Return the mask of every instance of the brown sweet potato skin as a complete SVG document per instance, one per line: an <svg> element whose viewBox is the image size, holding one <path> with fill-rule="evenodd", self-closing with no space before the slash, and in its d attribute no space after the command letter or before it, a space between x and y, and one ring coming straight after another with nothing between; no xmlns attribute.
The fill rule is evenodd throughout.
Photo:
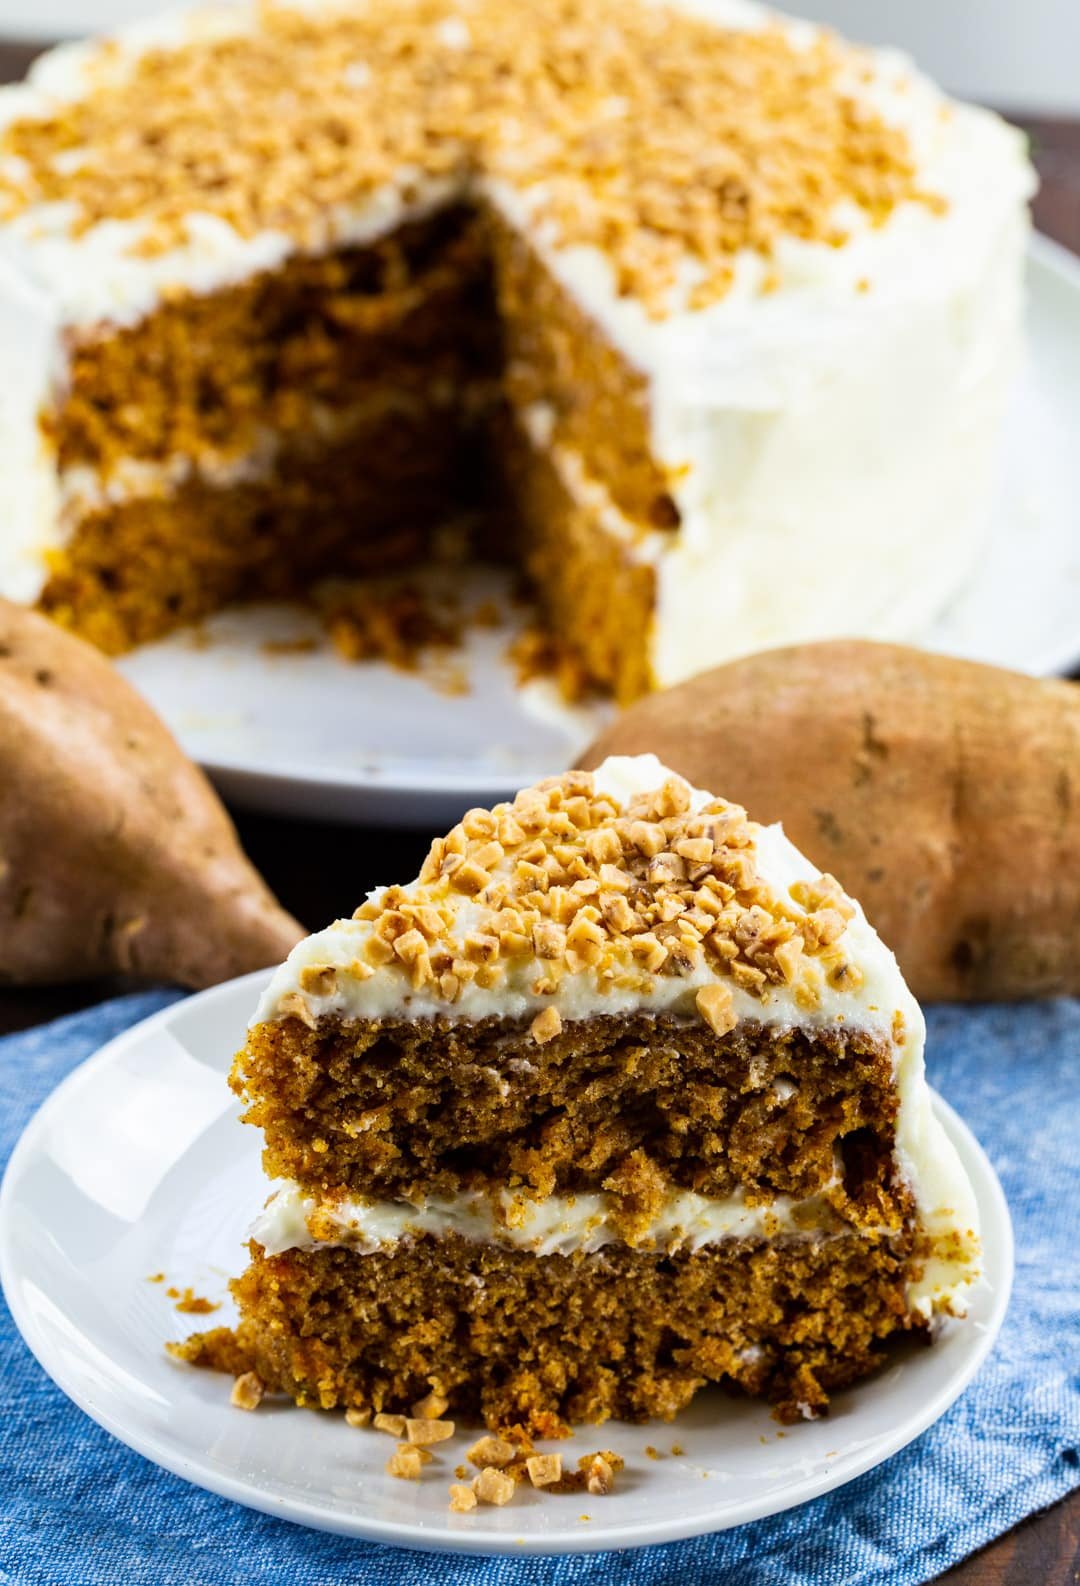
<svg viewBox="0 0 1080 1586"><path fill-rule="evenodd" d="M760 822L782 821L793 842L856 897L897 957L915 994L925 1000L994 1000L1080 992L1080 685L1044 680L903 647L859 641L833 641L764 652L714 670L633 705L581 756L580 765L594 768L606 755L653 752L692 782L740 803Z"/></svg>
<svg viewBox="0 0 1080 1586"><path fill-rule="evenodd" d="M33 613L0 600L0 982L47 983L119 973L201 987L280 960L304 933L280 906L241 851L232 823L203 774L186 758L154 712L96 650Z"/></svg>

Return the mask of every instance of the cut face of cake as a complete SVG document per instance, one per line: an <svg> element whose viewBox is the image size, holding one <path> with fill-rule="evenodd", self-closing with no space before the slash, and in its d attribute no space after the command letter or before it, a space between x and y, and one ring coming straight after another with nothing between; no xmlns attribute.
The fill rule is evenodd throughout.
<svg viewBox="0 0 1080 1586"><path fill-rule="evenodd" d="M373 893L353 916L302 942L272 979L235 1064L233 1082L265 1137L264 1169L279 1183L254 1225L249 1270L233 1284L241 1321L175 1347L183 1358L258 1377L302 1404L397 1412L433 1390L461 1417L532 1435L556 1435L572 1422L674 1415L705 1383L725 1383L771 1401L783 1419L823 1411L831 1391L871 1372L896 1336L932 1332L936 1317L960 1313L979 1269L978 1216L961 1164L933 1115L923 1069L923 1019L889 951L832 878L819 874L783 836L642 755L552 779L491 810L474 810L432 847L417 881Z"/></svg>
<svg viewBox="0 0 1080 1586"><path fill-rule="evenodd" d="M756 647L846 633L899 638L919 630L973 563L1005 384L1015 356L1031 171L1019 135L991 114L950 102L896 54L858 48L740 0L372 0L368 5L241 0L136 26L110 41L58 49L34 64L28 84L0 92L0 331L6 355L0 406L0 594L40 607L110 651L124 650L240 597L302 593L316 578L416 562L446 512L480 518L487 542L526 570L554 631L592 679L625 700Z"/></svg>

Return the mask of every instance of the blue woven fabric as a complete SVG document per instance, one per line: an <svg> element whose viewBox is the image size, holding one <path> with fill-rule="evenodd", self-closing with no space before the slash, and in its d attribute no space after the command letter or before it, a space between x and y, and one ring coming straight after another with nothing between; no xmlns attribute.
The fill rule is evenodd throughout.
<svg viewBox="0 0 1080 1586"><path fill-rule="evenodd" d="M243 1509L184 1483L124 1448L68 1403L27 1352L4 1309L0 1318L3 1412L0 1416L0 1581L25 1586L364 1586L407 1579L411 1586L584 1586L761 1586L917 1586L1074 1487L1080 1477L1080 1298L1075 1211L1080 1184L1080 1001L1017 1007L931 1010L931 1080L968 1121L994 1161L1012 1208L1018 1255L1015 1294L999 1344L975 1381L942 1420L886 1465L800 1509L727 1532L662 1547L559 1559L488 1559L410 1553L317 1533ZM0 1042L0 1148L5 1158L32 1111L63 1076L111 1036L171 1000L162 992L126 998Z"/></svg>

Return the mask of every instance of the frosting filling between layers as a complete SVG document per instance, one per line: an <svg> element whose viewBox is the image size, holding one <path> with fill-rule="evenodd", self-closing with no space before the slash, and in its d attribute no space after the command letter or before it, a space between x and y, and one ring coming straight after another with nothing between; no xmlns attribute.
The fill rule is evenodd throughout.
<svg viewBox="0 0 1080 1586"><path fill-rule="evenodd" d="M615 1244L660 1254L694 1253L730 1241L777 1240L821 1241L846 1236L877 1238L896 1232L884 1225L856 1226L836 1215L824 1192L800 1200L780 1195L768 1204L749 1205L742 1190L718 1199L675 1188L669 1192L661 1209L633 1241L627 1239L615 1220L614 1198L598 1192L550 1196L539 1202L502 1194L494 1198L475 1192L458 1197L432 1197L419 1207L400 1202L354 1198L321 1205L293 1183L284 1183L275 1191L251 1227L251 1236L268 1255L342 1247L361 1255L387 1253L411 1238L456 1236L473 1243L508 1247L541 1256L592 1255ZM936 1218L921 1215L920 1226L930 1239L930 1250L906 1288L910 1310L928 1320L941 1310L962 1316L967 1310L967 1291L978 1274L979 1246L972 1227L962 1235L940 1219L954 1216L951 1207ZM936 1149L952 1149L943 1133ZM947 1164L941 1164L941 1180L949 1179Z"/></svg>
<svg viewBox="0 0 1080 1586"><path fill-rule="evenodd" d="M395 415L407 417L462 405L462 392L449 382L433 382L422 397L405 390L388 389L341 408L318 402L311 403L307 427L299 437L268 425L258 427L255 442L239 453L212 447L198 453L176 451L163 460L125 458L108 471L85 464L70 465L59 476L60 513L72 522L86 513L113 507L138 498L168 496L193 477L221 489L273 477L280 453L290 444L313 449L335 443L347 435Z"/></svg>
<svg viewBox="0 0 1080 1586"><path fill-rule="evenodd" d="M432 1197L419 1207L399 1202L352 1199L321 1206L294 1184L285 1184L275 1192L250 1230L270 1256L292 1249L345 1246L365 1255L413 1237L457 1235L473 1242L504 1244L543 1256L595 1252L607 1245L620 1243L665 1252L694 1251L722 1241L785 1237L820 1238L846 1233L885 1234L887 1228L855 1229L837 1216L824 1193L798 1200L782 1195L767 1204L749 1205L742 1190L719 1199L686 1190L670 1189L662 1207L639 1237L629 1242L613 1216L618 1206L611 1196L597 1192L550 1196L539 1202L501 1192L495 1199L477 1191L457 1197Z"/></svg>

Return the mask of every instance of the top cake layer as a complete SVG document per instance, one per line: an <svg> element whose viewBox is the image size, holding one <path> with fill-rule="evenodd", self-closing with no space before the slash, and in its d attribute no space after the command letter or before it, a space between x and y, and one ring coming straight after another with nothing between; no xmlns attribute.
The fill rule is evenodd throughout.
<svg viewBox="0 0 1080 1586"><path fill-rule="evenodd" d="M826 258L903 213L918 229L1012 171L1003 205L1029 180L1015 140L994 118L951 107L895 57L846 46L819 29L782 20L742 0L696 0L669 7L642 0L544 0L525 8L499 0L386 0L360 8L331 3L253 4L206 8L127 30L114 41L55 50L32 70L28 85L0 96L0 218L31 272L63 299L72 322L139 317L169 288L207 289L280 262L291 250L319 251L369 239L479 179L498 204L527 210L530 226L585 279L600 266L607 298L634 303L646 322L702 310L736 290L766 296L809 274L800 245ZM872 271L873 257L854 250L857 270Z"/></svg>

